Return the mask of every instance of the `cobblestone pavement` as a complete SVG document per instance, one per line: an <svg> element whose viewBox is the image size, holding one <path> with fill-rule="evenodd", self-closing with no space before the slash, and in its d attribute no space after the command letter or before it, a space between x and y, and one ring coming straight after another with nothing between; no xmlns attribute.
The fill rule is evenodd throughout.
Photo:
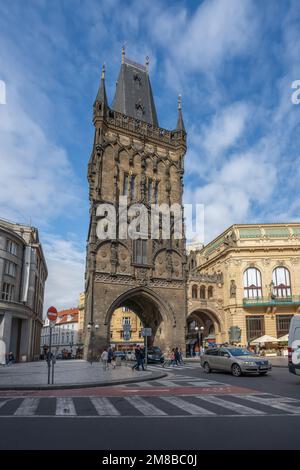
<svg viewBox="0 0 300 470"><path fill-rule="evenodd" d="M62 360L55 363L55 385L106 383L104 382L117 381L145 378L150 378L153 372L149 371L133 371L129 364L123 364L114 369L104 370L102 365L99 362L91 364L83 360ZM21 363L0 367L0 387L15 386L42 386L47 385L48 373L47 363L43 361L27 363Z"/></svg>

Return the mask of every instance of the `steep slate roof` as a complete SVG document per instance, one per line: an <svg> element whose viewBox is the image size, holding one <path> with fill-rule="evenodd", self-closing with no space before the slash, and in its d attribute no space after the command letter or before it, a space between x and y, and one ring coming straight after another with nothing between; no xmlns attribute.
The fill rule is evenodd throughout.
<svg viewBox="0 0 300 470"><path fill-rule="evenodd" d="M120 71L117 83L115 95L113 102L112 109L128 116L135 118L153 125L159 128L157 117L148 71L146 66L134 62L126 58L124 58Z"/></svg>

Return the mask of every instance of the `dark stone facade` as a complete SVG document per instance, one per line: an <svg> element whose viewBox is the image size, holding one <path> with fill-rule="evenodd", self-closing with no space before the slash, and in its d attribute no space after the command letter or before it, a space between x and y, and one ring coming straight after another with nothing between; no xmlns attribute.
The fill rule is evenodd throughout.
<svg viewBox="0 0 300 470"><path fill-rule="evenodd" d="M88 173L90 208L90 223L88 235L86 273L86 322L99 325L99 330L92 329L93 348L91 345L91 334L86 335L85 356L98 355L99 351L110 343L110 319L113 312L117 307L128 306L138 314L145 327L151 327L153 332L149 342L164 348L178 346L185 350L185 330L187 305L186 292L186 266L185 239L175 239L173 234L169 240L148 238L141 246L137 240L117 238L101 240L97 237L97 207L101 204L106 203L114 207L118 206L120 196L126 194L128 198L128 205L135 203L142 203L146 206L150 216L150 206L154 203L170 205L176 203L182 207L184 159L186 151L186 135L183 124L180 104L178 112L179 116L176 130L167 130L157 127L157 117L147 67L126 60L123 52L122 64L114 103L117 103L117 110L109 107L106 96L103 70L101 83L94 106L93 120L95 128L94 144L88 166ZM125 103L131 115L124 114L121 103ZM122 75L122 68L126 71Z"/></svg>

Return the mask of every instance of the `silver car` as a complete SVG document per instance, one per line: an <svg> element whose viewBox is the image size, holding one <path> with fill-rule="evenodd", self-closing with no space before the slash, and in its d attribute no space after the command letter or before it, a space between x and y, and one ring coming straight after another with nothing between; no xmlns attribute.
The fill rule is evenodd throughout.
<svg viewBox="0 0 300 470"><path fill-rule="evenodd" d="M206 350L204 354L201 357L201 365L206 373L210 373L212 370L227 371L231 372L234 376L238 377L244 374L251 374L253 373L261 375L266 375L271 370L272 366L268 360L252 353L245 349L232 347L228 347L224 348L214 348Z"/></svg>

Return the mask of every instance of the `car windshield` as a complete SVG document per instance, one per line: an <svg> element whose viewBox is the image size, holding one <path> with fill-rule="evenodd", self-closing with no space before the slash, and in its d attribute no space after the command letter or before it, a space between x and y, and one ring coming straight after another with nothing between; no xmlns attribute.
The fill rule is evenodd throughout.
<svg viewBox="0 0 300 470"><path fill-rule="evenodd" d="M232 349L228 349L228 350L232 356L248 356L253 354L248 351L248 350L240 348L236 348Z"/></svg>
<svg viewBox="0 0 300 470"><path fill-rule="evenodd" d="M151 347L153 348L149 348L149 353L151 350L151 353L161 353L161 349L158 347Z"/></svg>

